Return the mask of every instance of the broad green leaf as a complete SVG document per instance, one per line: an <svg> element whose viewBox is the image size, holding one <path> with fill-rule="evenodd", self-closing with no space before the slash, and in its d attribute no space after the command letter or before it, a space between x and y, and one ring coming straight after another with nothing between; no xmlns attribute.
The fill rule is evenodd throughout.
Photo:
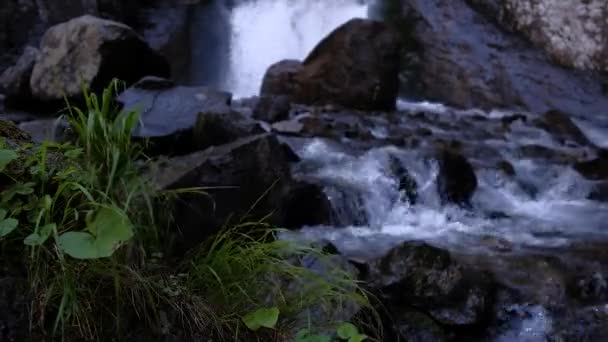
<svg viewBox="0 0 608 342"><path fill-rule="evenodd" d="M350 342L360 342L366 339L366 335L360 334L356 326L352 324L347 322L348 323L342 323L337 329L337 333L339 338L343 340L347 340Z"/></svg>
<svg viewBox="0 0 608 342"><path fill-rule="evenodd" d="M18 225L18 220L17 220L13 218L7 218L0 221L0 237L2 237L6 236L12 232Z"/></svg>
<svg viewBox="0 0 608 342"><path fill-rule="evenodd" d="M253 331L256 331L263 327L271 329L275 327L278 320L279 314L279 310L276 306L271 308L262 308L252 312L244 316L242 320L249 329Z"/></svg>
<svg viewBox="0 0 608 342"><path fill-rule="evenodd" d="M38 232L33 233L24 239L24 244L30 246L39 246L45 243L52 233L56 228L56 224L49 224L40 228Z"/></svg>
<svg viewBox="0 0 608 342"><path fill-rule="evenodd" d="M16 152L12 150L4 149L0 149L0 172L2 172L10 162L18 158L18 156Z"/></svg>
<svg viewBox="0 0 608 342"><path fill-rule="evenodd" d="M59 238L59 246L62 251L75 258L80 259L93 259L109 257L125 242L132 238L133 234L133 227L127 216L117 209L103 207L96 212L94 217L89 223L85 231L79 232L69 232L62 234Z"/></svg>
<svg viewBox="0 0 608 342"><path fill-rule="evenodd" d="M33 186L34 187L36 183L30 182L27 183L18 183L9 188L2 193L2 202L5 203L9 202L15 195L28 195L34 192Z"/></svg>
<svg viewBox="0 0 608 342"><path fill-rule="evenodd" d="M59 236L58 243L59 247L62 251L76 259L95 259L100 257L96 249L95 242L95 238L91 234L84 232L67 232Z"/></svg>
<svg viewBox="0 0 608 342"><path fill-rule="evenodd" d="M0 209L0 220L4 220L6 218L7 212L5 209Z"/></svg>

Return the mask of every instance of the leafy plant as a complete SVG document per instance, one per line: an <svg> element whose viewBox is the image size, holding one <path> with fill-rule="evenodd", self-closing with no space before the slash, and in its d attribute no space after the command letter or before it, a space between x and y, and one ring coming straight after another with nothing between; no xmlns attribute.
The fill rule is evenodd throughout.
<svg viewBox="0 0 608 342"><path fill-rule="evenodd" d="M263 327L271 329L275 328L278 321L279 315L279 310L276 306L271 308L261 308L247 314L242 318L243 321L248 328L253 331L256 331Z"/></svg>

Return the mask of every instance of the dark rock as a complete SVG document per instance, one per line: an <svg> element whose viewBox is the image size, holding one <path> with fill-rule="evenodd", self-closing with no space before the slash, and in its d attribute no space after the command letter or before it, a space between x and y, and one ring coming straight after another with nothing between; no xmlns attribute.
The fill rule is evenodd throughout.
<svg viewBox="0 0 608 342"><path fill-rule="evenodd" d="M32 96L30 86L30 79L34 65L39 54L38 49L27 46L15 65L5 70L0 76L0 89L6 96L6 103L10 106L14 106L20 103L31 101Z"/></svg>
<svg viewBox="0 0 608 342"><path fill-rule="evenodd" d="M608 282L605 275L600 271L594 271L584 275L576 277L570 287L570 291L574 297L586 303L591 304L601 302L606 302L608 299Z"/></svg>
<svg viewBox="0 0 608 342"><path fill-rule="evenodd" d="M604 158L600 157L592 160L576 163L573 168L578 171L582 176L590 180L608 180L608 158Z"/></svg>
<svg viewBox="0 0 608 342"><path fill-rule="evenodd" d="M140 8L138 11L145 21L145 26L141 33L145 41L156 51L166 58L171 65L171 74L173 78L181 84L188 79L188 73L191 61L191 54L185 51L192 50L190 30L193 17L191 14L192 6L185 6L176 1L166 0L161 1L154 1L153 6L149 8ZM197 39L200 33L194 35Z"/></svg>
<svg viewBox="0 0 608 342"><path fill-rule="evenodd" d="M239 133L236 128L226 127L227 120L219 118L211 119L206 123L201 113L210 114L232 113L229 107L231 100L231 94L202 87L190 87L176 86L170 80L154 77L146 77L122 93L116 100L123 105L124 110L141 110L141 124L133 131L133 136L140 138L148 138L152 140L152 148L156 153L173 154L183 154L212 145L226 143ZM223 127L221 131L211 133L209 129L217 128L219 124ZM194 133L198 121L199 135ZM213 137L202 136L204 134L214 134Z"/></svg>
<svg viewBox="0 0 608 342"><path fill-rule="evenodd" d="M373 110L390 110L394 108L398 90L399 40L396 34L383 23L364 19L353 19L336 29L316 46L303 63L291 60L282 61L270 67L265 75L261 91L261 95L288 95L294 103L318 105L332 104L354 109Z"/></svg>
<svg viewBox="0 0 608 342"><path fill-rule="evenodd" d="M69 125L65 120L59 119L41 119L37 120L24 122L19 124L19 128L31 135L33 141L39 143L44 141L59 142L64 142L68 140L68 133Z"/></svg>
<svg viewBox="0 0 608 342"><path fill-rule="evenodd" d="M439 166L440 168L437 180L437 185L440 196L443 201L450 202L456 204L465 205L469 204L472 197L477 187L477 178L473 168L464 156L448 149L441 149L438 156Z"/></svg>
<svg viewBox="0 0 608 342"><path fill-rule="evenodd" d="M108 85L113 78L117 78L131 85L147 75L168 77L170 72L168 63L145 43L131 28L123 24L90 16L83 16L52 27L43 36L40 48L40 54L33 69L30 84L33 96L40 101L62 101L64 96L75 97L81 94L83 81L88 83L94 91L99 91Z"/></svg>
<svg viewBox="0 0 608 342"><path fill-rule="evenodd" d="M229 107L218 107L210 109L212 111L200 112L193 132L193 147L200 150L213 146L223 145L247 136L264 133L265 132L260 125L253 120L233 110Z"/></svg>
<svg viewBox="0 0 608 342"><path fill-rule="evenodd" d="M557 342L568 341L605 341L608 337L608 308L604 305L599 306L592 306L580 309L570 314L556 320L556 323L552 330L548 340Z"/></svg>
<svg viewBox="0 0 608 342"><path fill-rule="evenodd" d="M225 224L244 222L254 222L266 217L269 223L282 227L298 228L304 225L325 224L329 222L329 201L321 189L294 180L290 173L290 157L286 152L285 147L272 135L264 134L240 139L230 144L210 148L204 151L171 159L152 174L157 186L162 189L205 187L207 195L185 194L178 199L172 214L176 224L183 236L182 241L185 248L193 247L218 230Z"/></svg>
<svg viewBox="0 0 608 342"><path fill-rule="evenodd" d="M571 163L576 160L575 156L569 154L568 152L557 149L555 149L542 145L532 144L530 145L524 145L517 148L517 152L522 159L537 159L549 161L555 163L564 164Z"/></svg>
<svg viewBox="0 0 608 342"><path fill-rule="evenodd" d="M608 202L608 182L604 182L594 186L588 198L592 200L603 202Z"/></svg>
<svg viewBox="0 0 608 342"><path fill-rule="evenodd" d="M416 181L409 173L407 169L403 167L400 160L396 157L390 154L389 159L389 164L391 172L396 176L399 181L399 185L398 188L402 196L402 200L406 201L413 205L416 204L418 196L417 185Z"/></svg>
<svg viewBox="0 0 608 342"><path fill-rule="evenodd" d="M262 120L271 123L288 119L291 106L289 97L285 95L271 96L261 96L258 100L253 112L253 117L259 120Z"/></svg>
<svg viewBox="0 0 608 342"><path fill-rule="evenodd" d="M318 44L303 62L302 69L295 75L296 85L296 91L293 95L294 102L308 104L331 104L343 106L347 108L367 110L391 110L395 107L398 90L399 50L399 37L383 23L364 19L353 19L335 30Z"/></svg>
<svg viewBox="0 0 608 342"><path fill-rule="evenodd" d="M439 324L426 314L410 309L402 309L393 313L395 329L399 336L403 341L414 342L441 342L451 340L447 332Z"/></svg>
<svg viewBox="0 0 608 342"><path fill-rule="evenodd" d="M486 319L487 312L492 305L492 296L491 279L484 273L479 273L468 270L451 258L449 252L420 242L406 242L390 251L386 256L369 263L369 273L367 277L369 286L378 290L388 306L393 308L407 305L415 307L425 312L436 321L446 325L457 326L468 326L480 324Z"/></svg>
<svg viewBox="0 0 608 342"><path fill-rule="evenodd" d="M497 169L501 170L503 173L509 176L514 176L517 174L516 173L515 169L511 163L505 160L498 162L497 166L496 164Z"/></svg>
<svg viewBox="0 0 608 342"><path fill-rule="evenodd" d="M580 129L571 119L568 115L557 110L552 110L543 114L541 118L535 121L535 125L545 130L549 133L559 142L563 144L570 142L583 146L588 146L592 144Z"/></svg>
<svg viewBox="0 0 608 342"><path fill-rule="evenodd" d="M287 95L292 96L295 92L295 76L302 70L302 62L295 60L283 60L272 65L268 68L264 76L261 88L260 95Z"/></svg>

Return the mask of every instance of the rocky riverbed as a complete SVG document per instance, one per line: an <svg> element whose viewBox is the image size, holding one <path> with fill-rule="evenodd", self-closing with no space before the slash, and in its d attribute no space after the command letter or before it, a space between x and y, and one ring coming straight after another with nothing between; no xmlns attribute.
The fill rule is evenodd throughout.
<svg viewBox="0 0 608 342"><path fill-rule="evenodd" d="M11 65L1 75L2 119L14 121L36 138L65 139L62 123L52 115L61 108L64 94L76 101L82 80L99 90L114 76L126 81L128 88L116 100L126 109L141 109L142 121L133 136L151 139L149 154L160 159L159 167L149 172L159 188L212 187L208 196L188 194L174 212L183 233L179 242L184 251L204 241L229 220L246 216L290 229L281 238L330 242L336 253L359 269L360 279L386 306L386 341L600 341L608 338L608 106L605 81L608 32L604 21L608 8L602 1L589 1L576 7L549 0L464 1L412 0L370 2L344 1L350 6L369 6L369 19L350 19L322 40L303 58L271 61L255 96L235 97L230 92L252 88L248 85L235 89L219 89L221 73L208 78L187 77L211 68L208 61L195 59L192 27L203 14L235 11L240 6L265 3L269 9L273 0L245 0L222 3L187 4L96 1L74 5L74 11L52 13L36 5L14 0L0 11L0 27L8 28L0 38L2 65ZM19 308L7 304L9 312L0 311L0 340L10 337ZM0 283L0 303L13 303L12 282ZM231 24L216 17L215 38L223 37ZM214 55L224 57L222 50L236 37L228 35ZM17 18L26 18L33 23L28 35ZM233 61L222 61L221 68L230 68Z"/></svg>

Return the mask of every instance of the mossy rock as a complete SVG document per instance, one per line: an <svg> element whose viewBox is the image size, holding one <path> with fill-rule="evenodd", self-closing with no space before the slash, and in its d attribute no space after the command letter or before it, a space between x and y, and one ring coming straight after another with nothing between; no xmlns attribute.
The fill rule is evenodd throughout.
<svg viewBox="0 0 608 342"><path fill-rule="evenodd" d="M0 136L4 138L7 145L11 148L17 148L27 144L32 143L32 139L30 135L26 132L17 127L13 122L0 120Z"/></svg>

